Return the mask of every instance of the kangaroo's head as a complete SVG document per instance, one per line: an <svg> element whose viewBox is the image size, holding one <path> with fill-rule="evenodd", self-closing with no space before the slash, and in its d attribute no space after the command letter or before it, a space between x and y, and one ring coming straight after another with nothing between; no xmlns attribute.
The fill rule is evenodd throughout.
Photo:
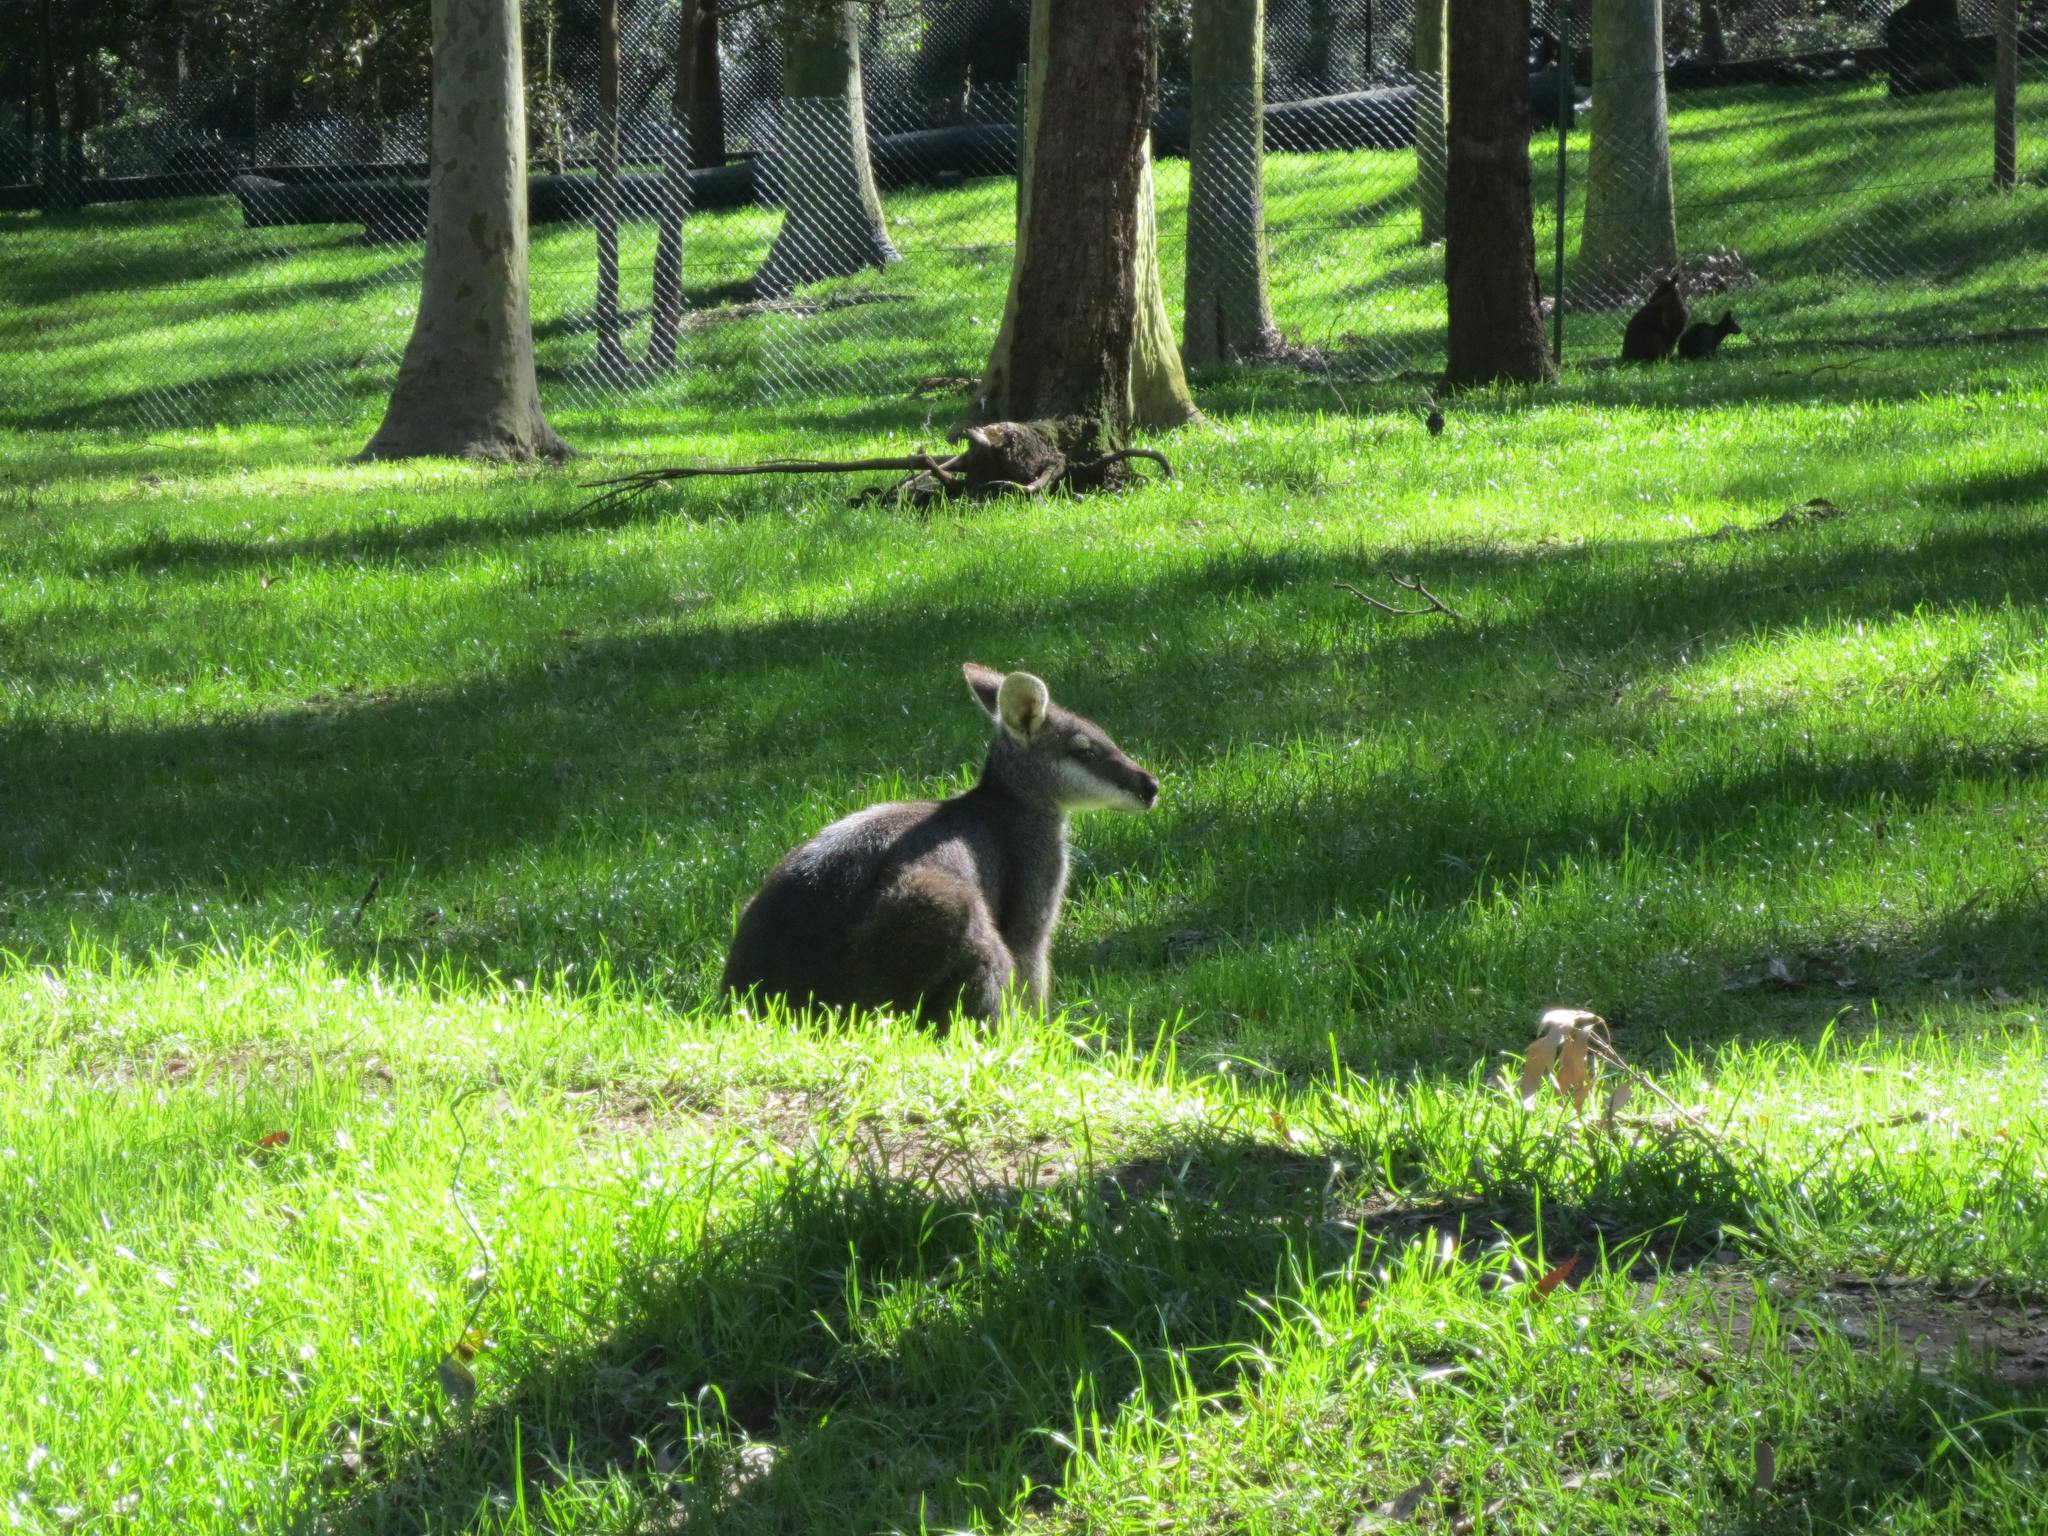
<svg viewBox="0 0 2048 1536"><path fill-rule="evenodd" d="M972 693L996 724L983 779L997 781L1020 798L1068 812L1102 807L1142 813L1156 803L1159 781L1123 752L1101 727L1052 703L1045 682L1026 672L1004 673L970 662L962 669Z"/></svg>
<svg viewBox="0 0 2048 1536"><path fill-rule="evenodd" d="M1715 328L1722 337L1744 334L1742 329L1735 319L1731 311L1724 311L1715 324Z"/></svg>

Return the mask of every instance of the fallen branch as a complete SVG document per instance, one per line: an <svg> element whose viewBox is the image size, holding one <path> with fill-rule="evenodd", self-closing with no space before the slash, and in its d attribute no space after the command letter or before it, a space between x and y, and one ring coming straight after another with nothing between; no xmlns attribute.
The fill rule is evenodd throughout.
<svg viewBox="0 0 2048 1536"><path fill-rule="evenodd" d="M1422 584L1420 580L1391 577L1391 581L1400 589L1416 594L1424 599L1426 606L1418 608L1406 608L1395 606L1376 598L1345 582L1334 582L1333 587L1347 592L1374 608L1398 617L1423 616L1433 612L1441 612L1461 622L1468 622L1463 614L1446 603Z"/></svg>
<svg viewBox="0 0 2048 1536"><path fill-rule="evenodd" d="M588 512L639 496L663 484L694 478L787 474L855 473L887 469L906 476L886 490L870 489L856 502L883 499L920 506L950 498L987 498L1004 494L1040 495L1062 483L1077 491L1114 487L1132 477L1112 471L1136 458L1157 463L1167 478L1175 473L1164 454L1148 448L1119 448L1106 453L1069 455L1059 446L1057 424L1004 422L964 428L954 438L967 444L960 452L942 457L929 452L845 461L788 460L725 466L683 466L641 471L590 483L600 493L578 510Z"/></svg>
<svg viewBox="0 0 2048 1536"><path fill-rule="evenodd" d="M911 472L913 477L929 474L945 484L955 478L949 473L964 455L955 455L942 459L922 453L848 461L771 461L748 465L706 466L678 466L637 472L590 483L604 493L590 500L581 510L588 511L642 495L660 485L698 477L733 477L774 474L846 473L879 470Z"/></svg>

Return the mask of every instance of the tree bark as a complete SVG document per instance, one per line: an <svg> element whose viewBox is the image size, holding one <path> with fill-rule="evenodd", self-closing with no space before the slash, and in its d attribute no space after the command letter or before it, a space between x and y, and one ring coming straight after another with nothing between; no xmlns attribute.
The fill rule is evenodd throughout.
<svg viewBox="0 0 2048 1536"><path fill-rule="evenodd" d="M1331 0L1308 0L1305 45L1301 58L1300 74L1315 82L1319 90L1326 93L1331 92L1331 48L1335 27Z"/></svg>
<svg viewBox="0 0 2048 1536"><path fill-rule="evenodd" d="M1446 128L1445 63L1445 20L1447 0L1416 0L1413 16L1413 71L1417 92L1415 134L1417 186L1422 244L1433 245L1445 239L1445 180L1448 154Z"/></svg>
<svg viewBox="0 0 2048 1536"><path fill-rule="evenodd" d="M54 17L55 0L39 0L38 69L43 121L40 176L46 210L66 209L76 205L76 190L66 173L65 138L61 117Z"/></svg>
<svg viewBox="0 0 2048 1536"><path fill-rule="evenodd" d="M601 373L616 379L623 370L624 358L620 346L619 284L620 0L598 0L598 89L600 114L597 147L595 225L597 276L594 316L597 336L596 362Z"/></svg>
<svg viewBox="0 0 2048 1536"><path fill-rule="evenodd" d="M1011 283L999 335L968 415L973 420L1043 421L1074 417L1092 424L1098 443L1062 442L1067 452L1122 446L1133 424L1179 424L1195 414L1171 339L1159 287L1148 136L1155 86L1149 0L1033 0L1030 81L1020 186L1020 215Z"/></svg>
<svg viewBox="0 0 2048 1536"><path fill-rule="evenodd" d="M2011 189L2017 182L2017 75L2018 31L2017 0L1998 0L1995 16L1994 126L1993 183L1998 189Z"/></svg>
<svg viewBox="0 0 2048 1536"><path fill-rule="evenodd" d="M785 0L783 96L778 141L766 169L785 217L768 255L750 285L758 297L779 297L804 283L881 268L901 258L888 238L870 156L860 62L861 6L850 1L818 9L806 0Z"/></svg>
<svg viewBox="0 0 2048 1536"><path fill-rule="evenodd" d="M718 49L718 0L683 0L679 23L672 101L673 118L666 136L661 205L657 217L657 242L653 267L648 362L650 368L667 369L674 367L684 307L682 292L683 221L688 199L688 169L721 165L725 156L721 72Z"/></svg>
<svg viewBox="0 0 2048 1536"><path fill-rule="evenodd" d="M1536 278L1528 145L1529 127L1525 54L1529 15L1528 0L1449 0L1448 31L1449 144L1446 207L1447 236L1445 261L1449 327L1447 383L1455 387L1503 381L1536 382L1554 378L1543 334Z"/></svg>
<svg viewBox="0 0 2048 1536"><path fill-rule="evenodd" d="M719 0L683 0L679 24L674 93L675 112L687 130L691 168L709 168L724 164L726 156L721 57L719 51Z"/></svg>
<svg viewBox="0 0 2048 1536"><path fill-rule="evenodd" d="M1599 292L1632 292L1646 274L1676 268L1679 258L1669 155L1661 0L1592 0L1592 27L1594 116L1578 265L1578 284Z"/></svg>
<svg viewBox="0 0 2048 1536"><path fill-rule="evenodd" d="M1264 0L1196 0L1193 11L1192 62L1192 108L1182 358L1188 368L1268 356L1280 345L1270 306L1263 201L1264 117Z"/></svg>
<svg viewBox="0 0 2048 1536"><path fill-rule="evenodd" d="M570 451L541 413L534 370L528 277L525 137L518 0L433 0L432 164L428 225L418 314L382 424L360 456L369 459L451 455L510 461L563 456Z"/></svg>

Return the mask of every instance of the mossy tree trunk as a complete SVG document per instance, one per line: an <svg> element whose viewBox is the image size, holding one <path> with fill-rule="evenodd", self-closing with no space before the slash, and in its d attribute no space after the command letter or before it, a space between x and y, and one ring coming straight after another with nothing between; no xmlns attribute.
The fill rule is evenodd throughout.
<svg viewBox="0 0 2048 1536"><path fill-rule="evenodd" d="M850 3L785 0L783 97L777 146L766 167L775 198L784 208L784 218L770 252L751 284L758 297L779 297L804 283L881 268L900 258L887 235L869 151L859 47L865 6Z"/></svg>
<svg viewBox="0 0 2048 1536"><path fill-rule="evenodd" d="M1634 288L1647 273L1675 268L1679 259L1669 151L1661 0L1592 0L1593 112L1585 205L1575 284L1616 293Z"/></svg>
<svg viewBox="0 0 2048 1536"><path fill-rule="evenodd" d="M1415 148L1421 243L1428 246L1445 239L1445 188L1448 154L1445 79L1445 27L1447 0L1416 0L1413 16L1413 50L1411 67L1416 88Z"/></svg>
<svg viewBox="0 0 2048 1536"><path fill-rule="evenodd" d="M1449 319L1447 382L1455 387L1503 381L1536 382L1554 377L1544 338L1537 290L1528 149L1529 127L1526 57L1529 0L1451 0L1448 16L1449 143L1446 206L1445 276Z"/></svg>
<svg viewBox="0 0 2048 1536"><path fill-rule="evenodd" d="M1149 134L1156 85L1149 0L1032 0L1029 86L1015 256L1002 325L968 416L971 421L1084 419L1101 436L1097 444L1061 443L1070 452L1121 445L1133 425L1178 425L1195 415L1169 325L1159 281Z"/></svg>
<svg viewBox="0 0 2048 1536"><path fill-rule="evenodd" d="M527 181L518 0L434 0L432 129L428 227L419 308L383 422L360 457L466 456L508 461L564 456L569 450L541 413L535 377L528 282Z"/></svg>
<svg viewBox="0 0 2048 1536"><path fill-rule="evenodd" d="M1190 368L1271 355L1280 342L1270 309L1263 199L1264 0L1195 0L1191 54L1193 95L1182 360Z"/></svg>

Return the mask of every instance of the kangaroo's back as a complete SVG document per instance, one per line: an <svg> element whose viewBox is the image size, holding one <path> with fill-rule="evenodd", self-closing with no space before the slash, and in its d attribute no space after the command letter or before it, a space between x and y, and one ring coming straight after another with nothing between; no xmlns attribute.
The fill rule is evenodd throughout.
<svg viewBox="0 0 2048 1536"><path fill-rule="evenodd" d="M974 1017L991 1017L1013 983L1042 1005L1047 981L1046 957L1066 878L1065 827L1068 811L1098 805L1144 810L1156 799L1157 781L1122 753L1098 726L1054 708L1038 678L968 666L967 681L998 727L981 780L973 789L944 801L882 804L837 821L783 856L742 915L724 971L724 989L834 1007L886 1008L941 1019L957 1006Z"/></svg>

